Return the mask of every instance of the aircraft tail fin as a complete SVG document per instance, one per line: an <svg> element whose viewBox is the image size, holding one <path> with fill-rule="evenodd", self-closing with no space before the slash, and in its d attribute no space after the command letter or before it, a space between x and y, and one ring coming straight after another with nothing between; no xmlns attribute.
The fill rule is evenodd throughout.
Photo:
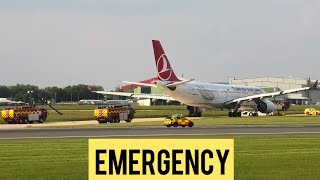
<svg viewBox="0 0 320 180"><path fill-rule="evenodd" d="M169 60L166 55L161 45L160 41L156 40L152 40L154 53L156 66L157 67L158 77L160 80L167 81L180 81L175 74L170 64Z"/></svg>

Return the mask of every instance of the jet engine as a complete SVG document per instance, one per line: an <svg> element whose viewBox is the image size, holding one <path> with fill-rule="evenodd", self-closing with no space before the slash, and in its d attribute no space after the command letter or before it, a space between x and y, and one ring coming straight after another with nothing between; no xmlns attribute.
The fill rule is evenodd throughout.
<svg viewBox="0 0 320 180"><path fill-rule="evenodd" d="M258 101L257 104L257 108L260 112L265 113L270 113L276 108L274 104L272 104L274 103L268 100L263 100L265 101Z"/></svg>

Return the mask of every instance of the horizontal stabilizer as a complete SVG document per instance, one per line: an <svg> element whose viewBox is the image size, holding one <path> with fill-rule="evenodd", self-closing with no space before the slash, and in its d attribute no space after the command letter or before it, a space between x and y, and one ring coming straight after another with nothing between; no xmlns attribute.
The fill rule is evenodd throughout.
<svg viewBox="0 0 320 180"><path fill-rule="evenodd" d="M142 86L156 87L156 85L154 84L145 83L135 82L125 81L121 81L122 83L131 84Z"/></svg>
<svg viewBox="0 0 320 180"><path fill-rule="evenodd" d="M174 87L190 82L194 80L195 79L185 79L187 80L183 80L178 82L174 82L166 85L168 87Z"/></svg>

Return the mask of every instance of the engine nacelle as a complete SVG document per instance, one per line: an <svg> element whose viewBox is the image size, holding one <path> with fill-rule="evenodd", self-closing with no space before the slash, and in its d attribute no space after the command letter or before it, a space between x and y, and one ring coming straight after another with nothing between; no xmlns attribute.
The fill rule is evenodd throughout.
<svg viewBox="0 0 320 180"><path fill-rule="evenodd" d="M257 108L260 112L265 113L269 113L273 112L274 109L276 109L275 105L273 104L274 103L268 100L264 100L266 101L261 101L257 102Z"/></svg>

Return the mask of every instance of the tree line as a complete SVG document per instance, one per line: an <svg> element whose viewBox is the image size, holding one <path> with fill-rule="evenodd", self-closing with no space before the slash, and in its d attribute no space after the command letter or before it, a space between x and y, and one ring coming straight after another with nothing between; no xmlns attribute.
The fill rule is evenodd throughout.
<svg viewBox="0 0 320 180"><path fill-rule="evenodd" d="M72 101L74 102L83 99L104 99L103 95L92 92L90 92L88 88L81 84L69 86L62 88L54 86L52 87L46 87L42 89L34 85L28 85L19 84L12 86L8 86L0 85L0 98L7 98L11 100L18 101L29 102L31 98L35 98L33 97L29 97L32 96L26 92L31 91L32 91L40 97L47 100L54 100L57 102ZM103 91L103 87L96 85L89 85L90 89L94 91ZM114 98L115 97L110 97L110 99ZM37 101L38 102L39 101L35 99L35 101Z"/></svg>

